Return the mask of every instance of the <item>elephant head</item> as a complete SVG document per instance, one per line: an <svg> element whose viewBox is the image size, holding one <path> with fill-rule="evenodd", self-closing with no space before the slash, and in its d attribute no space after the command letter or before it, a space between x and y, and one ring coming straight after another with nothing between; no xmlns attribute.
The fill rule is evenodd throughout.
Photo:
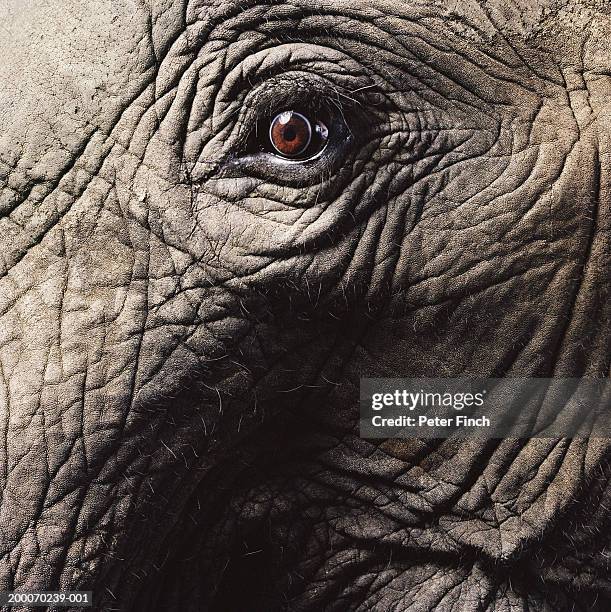
<svg viewBox="0 0 611 612"><path fill-rule="evenodd" d="M611 20L606 3L587 0L432 2L385 0L167 0L4 2L0 30L0 472L0 590L93 590L95 610L572 610L609 608L609 445L606 439L366 440L358 436L358 384L361 376L608 377L610 372L609 241L611 170Z"/></svg>

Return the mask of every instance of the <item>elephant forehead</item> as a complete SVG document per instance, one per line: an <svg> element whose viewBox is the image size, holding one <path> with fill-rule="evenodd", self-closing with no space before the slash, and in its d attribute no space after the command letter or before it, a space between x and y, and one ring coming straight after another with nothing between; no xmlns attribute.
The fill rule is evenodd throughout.
<svg viewBox="0 0 611 612"><path fill-rule="evenodd" d="M605 3L592 0L541 0L537 2L456 2L449 0L430 2L395 2L388 0L346 2L342 0L275 2L194 1L179 3L169 1L152 3L130 2L89 2L31 0L26 11L19 1L4 2L1 8L5 34L0 39L4 59L0 71L5 87L38 98L42 87L62 93L59 101L78 94L84 104L94 98L98 102L114 98L126 99L137 88L139 75L151 76L151 50L160 58L177 39L181 30L198 23L209 33L217 27L233 33L240 22L252 22L253 18L285 20L291 28L303 13L333 16L336 21L350 17L375 26L393 17L396 28L414 21L460 32L472 44L488 44L501 34L537 41L544 47L562 51L563 61L577 62L574 45L587 45L601 62L609 60L609 52L605 43L608 32ZM6 112L1 121L7 121Z"/></svg>
<svg viewBox="0 0 611 612"><path fill-rule="evenodd" d="M598 0L519 0L509 3L498 0L459 2L452 0L408 0L400 3L390 0L320 0L312 2L304 0L295 0L289 3L277 2L264 3L258 2L234 3L244 10L256 5L284 5L287 15L289 11L302 8L309 8L322 14L327 12L339 15L357 15L364 21L374 22L384 17L394 17L408 21L416 21L441 19L446 27L456 28L471 41L490 41L499 35L531 40L538 39L542 47L560 54L557 58L570 65L578 60L574 54L576 46L583 46L586 41L596 50L600 60L609 60L609 53L604 43L608 34L608 3ZM225 0L208 1L202 0L189 3L189 13L196 18L229 10L233 3ZM562 43L558 44L552 39L560 37ZM590 24L594 26L589 32L585 31Z"/></svg>

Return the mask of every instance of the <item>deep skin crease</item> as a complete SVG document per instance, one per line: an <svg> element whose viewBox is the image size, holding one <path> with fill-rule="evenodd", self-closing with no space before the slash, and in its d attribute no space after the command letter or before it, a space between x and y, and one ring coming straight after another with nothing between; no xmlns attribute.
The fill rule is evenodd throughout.
<svg viewBox="0 0 611 612"><path fill-rule="evenodd" d="M359 376L610 376L609 262L611 91L611 17L604 1L406 2L380 0L263 2L10 0L0 11L0 590L93 590L97 611L606 610L611 608L609 440L364 440L357 437ZM305 100L334 109L336 136L318 161L289 163L249 148L253 131L274 110L291 109Z"/></svg>

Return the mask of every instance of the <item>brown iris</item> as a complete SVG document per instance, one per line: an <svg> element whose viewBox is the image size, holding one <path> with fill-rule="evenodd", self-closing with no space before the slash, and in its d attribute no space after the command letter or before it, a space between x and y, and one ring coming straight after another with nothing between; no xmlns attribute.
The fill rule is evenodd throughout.
<svg viewBox="0 0 611 612"><path fill-rule="evenodd" d="M295 111L286 111L277 115L270 124L269 136L271 143L276 151L280 154L286 157L297 157L304 154L308 149L312 140L312 126L309 120L303 115Z"/></svg>

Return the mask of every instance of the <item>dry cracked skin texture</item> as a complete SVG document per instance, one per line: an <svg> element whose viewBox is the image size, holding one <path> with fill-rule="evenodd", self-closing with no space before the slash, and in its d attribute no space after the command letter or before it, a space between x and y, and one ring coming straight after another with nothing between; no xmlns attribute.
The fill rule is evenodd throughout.
<svg viewBox="0 0 611 612"><path fill-rule="evenodd" d="M0 590L92 589L97 610L146 611L419 611L610 610L608 444L607 439L368 441L357 437L358 376L610 376L609 262L611 93L611 9L607 1L448 1L322 0L271 2L4 0L0 16ZM315 161L292 163L248 149L249 138L274 107L290 108L314 99L333 110L333 123L346 129Z"/></svg>

